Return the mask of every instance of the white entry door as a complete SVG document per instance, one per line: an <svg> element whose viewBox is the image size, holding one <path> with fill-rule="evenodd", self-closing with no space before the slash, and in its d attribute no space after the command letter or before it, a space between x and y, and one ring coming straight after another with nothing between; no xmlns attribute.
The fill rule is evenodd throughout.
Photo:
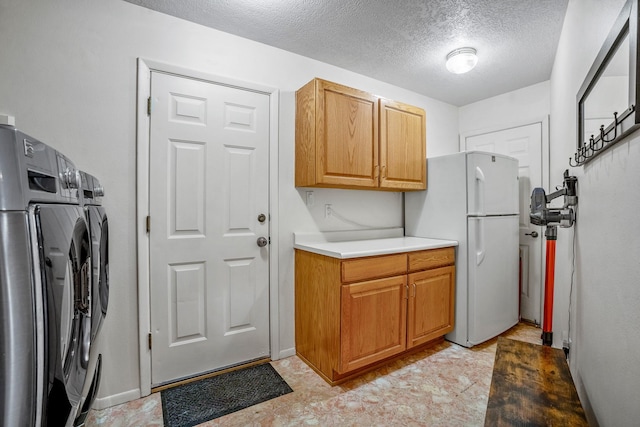
<svg viewBox="0 0 640 427"><path fill-rule="evenodd" d="M256 243L261 236L269 240L269 153L269 96L251 91L158 72L151 72L150 161L150 309L152 336L151 363L152 384L156 385L269 356L269 245L260 246Z"/></svg>
<svg viewBox="0 0 640 427"><path fill-rule="evenodd" d="M519 159L520 239L520 281L521 285L520 312L522 318L540 324L541 317L542 267L542 245L544 230L540 227L531 224L529 219L530 199L533 188L542 186L542 122L481 134L464 136L463 147L466 151L475 150L493 152L507 155Z"/></svg>

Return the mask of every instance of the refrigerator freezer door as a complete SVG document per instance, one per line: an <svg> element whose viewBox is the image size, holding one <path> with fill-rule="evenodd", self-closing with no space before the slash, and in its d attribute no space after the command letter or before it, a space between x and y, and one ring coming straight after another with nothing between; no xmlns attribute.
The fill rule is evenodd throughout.
<svg viewBox="0 0 640 427"><path fill-rule="evenodd" d="M519 319L518 251L519 247L518 216L484 217L472 217L468 219L468 340L471 345L479 344L502 333L517 323Z"/></svg>
<svg viewBox="0 0 640 427"><path fill-rule="evenodd" d="M469 216L507 215L519 213L518 160L507 156L492 153L476 152L469 152L467 156L467 180L468 196L467 203Z"/></svg>

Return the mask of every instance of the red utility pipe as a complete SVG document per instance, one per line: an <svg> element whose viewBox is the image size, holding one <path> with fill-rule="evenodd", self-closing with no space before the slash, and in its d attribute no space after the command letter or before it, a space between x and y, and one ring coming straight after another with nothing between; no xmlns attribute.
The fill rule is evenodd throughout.
<svg viewBox="0 0 640 427"><path fill-rule="evenodd" d="M554 226L548 226L545 233L546 239L546 262L545 285L544 312L542 340L544 345L551 346L553 341L553 333L552 329L553 325L553 313L554 291L555 265L555 259L557 235L557 228Z"/></svg>

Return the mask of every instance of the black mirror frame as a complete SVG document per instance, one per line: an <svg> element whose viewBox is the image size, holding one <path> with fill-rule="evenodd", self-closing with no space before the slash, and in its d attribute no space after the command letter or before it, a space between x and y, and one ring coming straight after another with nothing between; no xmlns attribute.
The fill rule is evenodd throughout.
<svg viewBox="0 0 640 427"><path fill-rule="evenodd" d="M640 110L637 105L640 98L640 67L638 63L638 48L640 44L638 28L639 17L638 0L628 0L625 4L586 77L577 95L578 127L577 151L569 161L571 167L584 165L640 127ZM612 123L606 127L601 126L599 135L591 138L587 144L584 132L584 102L598 81L620 44L628 34L629 40L629 94L630 106L624 112L612 112Z"/></svg>

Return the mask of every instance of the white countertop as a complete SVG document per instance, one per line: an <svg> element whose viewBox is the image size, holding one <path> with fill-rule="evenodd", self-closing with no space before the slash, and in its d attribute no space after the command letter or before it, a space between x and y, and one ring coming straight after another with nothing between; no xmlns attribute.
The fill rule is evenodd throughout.
<svg viewBox="0 0 640 427"><path fill-rule="evenodd" d="M400 237L379 238L357 240L335 241L319 241L316 239L308 239L300 238L296 235L294 244L294 248L311 252L335 258L344 259L416 251L456 246L458 245L458 241L404 236Z"/></svg>

